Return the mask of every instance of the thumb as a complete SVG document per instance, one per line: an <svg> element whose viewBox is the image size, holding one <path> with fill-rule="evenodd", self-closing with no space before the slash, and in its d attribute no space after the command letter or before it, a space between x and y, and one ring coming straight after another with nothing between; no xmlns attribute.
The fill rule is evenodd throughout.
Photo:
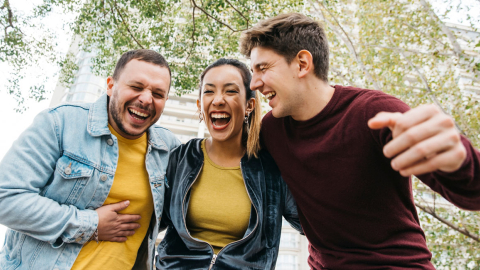
<svg viewBox="0 0 480 270"><path fill-rule="evenodd" d="M110 205L111 209L112 210L116 212L118 212L122 210L127 208L129 206L130 202L127 200L125 201L124 201L113 204Z"/></svg>
<svg viewBox="0 0 480 270"><path fill-rule="evenodd" d="M372 129L380 129L386 127L392 129L396 123L397 119L399 119L402 115L401 113L395 112L397 113L383 112L379 112L375 117L371 118L368 122L368 126Z"/></svg>

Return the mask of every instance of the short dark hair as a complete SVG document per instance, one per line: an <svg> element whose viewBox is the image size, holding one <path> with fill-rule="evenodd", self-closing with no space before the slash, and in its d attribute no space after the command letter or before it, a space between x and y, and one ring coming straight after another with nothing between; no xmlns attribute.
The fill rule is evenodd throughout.
<svg viewBox="0 0 480 270"><path fill-rule="evenodd" d="M167 62L163 56L159 53L155 51L146 49L139 49L137 50L133 50L123 53L117 63L112 78L117 81L120 75L127 63L134 59L150 63L157 65L161 67L166 67L168 70L171 78L171 71L169 66Z"/></svg>
<svg viewBox="0 0 480 270"><path fill-rule="evenodd" d="M302 50L307 50L312 54L314 66L314 72L317 77L328 83L329 55L329 51L327 38L324 29L319 23L308 17L299 13L290 13L288 14L283 14L259 22L250 29L243 32L240 41L240 49L241 53L249 57L253 48L258 47L270 48L284 57L289 65L295 56Z"/></svg>
<svg viewBox="0 0 480 270"><path fill-rule="evenodd" d="M256 91L252 91L250 87L252 76L247 66L243 63L236 59L220 58L208 66L200 75L199 94L199 100L201 100L203 80L207 72L213 68L227 65L235 67L241 75L246 93L246 102L253 98L255 99L255 107L248 117L249 128L244 128L242 132L242 145L247 148L247 153L249 157L253 156L258 157L258 153L261 147L259 137L261 125L261 101L258 95L256 95Z"/></svg>

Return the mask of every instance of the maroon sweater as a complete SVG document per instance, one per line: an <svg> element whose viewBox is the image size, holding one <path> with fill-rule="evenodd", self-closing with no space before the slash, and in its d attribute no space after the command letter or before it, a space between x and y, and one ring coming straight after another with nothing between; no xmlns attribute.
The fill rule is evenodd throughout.
<svg viewBox="0 0 480 270"><path fill-rule="evenodd" d="M402 176L391 168L390 161L382 154L382 148L391 138L390 129L372 130L368 128L367 121L381 111L404 112L410 109L405 103L380 91L369 90L350 87L335 86L335 91L331 100L321 112L310 120L300 122L288 117L276 119L269 113L264 117L261 134L263 146L267 148L275 160L298 205L302 227L310 243L309 265L314 269L402 269L406 268L435 269L430 261L431 255L426 245L425 236L420 226L413 199L410 179ZM472 147L468 140L462 138L468 154L465 162L457 172L449 174L439 172L418 176L422 181L453 203L462 208L473 210L480 210L480 153Z"/></svg>

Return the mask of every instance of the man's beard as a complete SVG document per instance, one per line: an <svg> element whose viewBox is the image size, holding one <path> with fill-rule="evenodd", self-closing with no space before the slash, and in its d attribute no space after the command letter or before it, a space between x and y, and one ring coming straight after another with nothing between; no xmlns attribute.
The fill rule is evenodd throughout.
<svg viewBox="0 0 480 270"><path fill-rule="evenodd" d="M109 111L111 115L113 120L120 131L127 135L135 137L138 136L142 135L151 125L147 127L138 134L133 134L127 131L124 126L120 116L121 112L121 107L117 104L116 100L116 95L115 91L111 99L110 97L109 106ZM144 110L148 111L150 115L149 117L151 117L155 115L155 111L148 107L145 107L140 104L133 104L134 106ZM126 109L127 105L126 103L125 105L125 110L129 111Z"/></svg>

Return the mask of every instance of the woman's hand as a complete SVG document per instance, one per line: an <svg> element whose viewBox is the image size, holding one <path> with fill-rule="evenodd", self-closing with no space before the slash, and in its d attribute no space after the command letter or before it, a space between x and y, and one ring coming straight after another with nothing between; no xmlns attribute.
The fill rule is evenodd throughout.
<svg viewBox="0 0 480 270"><path fill-rule="evenodd" d="M127 240L127 236L135 235L135 230L139 228L140 224L136 223L141 217L140 215L128 214L119 214L118 212L125 209L129 206L130 202L128 200L117 203L103 206L95 210L97 212L99 219L98 228L98 239L102 241L123 242Z"/></svg>

